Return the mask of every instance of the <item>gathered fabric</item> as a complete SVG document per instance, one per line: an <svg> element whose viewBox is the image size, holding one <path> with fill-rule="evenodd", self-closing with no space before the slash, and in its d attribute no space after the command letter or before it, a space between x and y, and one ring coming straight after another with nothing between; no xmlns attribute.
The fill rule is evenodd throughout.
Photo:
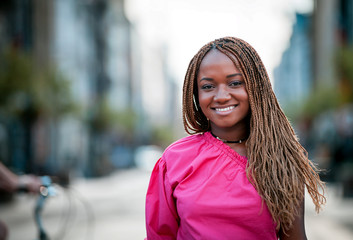
<svg viewBox="0 0 353 240"><path fill-rule="evenodd" d="M146 227L148 240L168 239L187 240L199 240L203 239L212 240L238 240L277 240L276 225L266 205L248 179L246 173L247 158L238 154L227 145L212 136L209 132L193 135L183 138L169 146L157 162L152 172L146 198Z"/></svg>

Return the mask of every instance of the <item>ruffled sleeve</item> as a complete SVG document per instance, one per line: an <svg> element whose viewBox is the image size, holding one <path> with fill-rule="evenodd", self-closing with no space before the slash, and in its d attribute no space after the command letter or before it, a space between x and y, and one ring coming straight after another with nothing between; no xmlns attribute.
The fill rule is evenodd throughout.
<svg viewBox="0 0 353 240"><path fill-rule="evenodd" d="M176 209L175 200L173 197L173 189L169 180L167 173L167 169L165 161L161 157L156 164L152 172L148 189L146 197L146 226L147 238L145 238L149 240L168 239L176 239L178 229L179 225L179 218Z"/></svg>

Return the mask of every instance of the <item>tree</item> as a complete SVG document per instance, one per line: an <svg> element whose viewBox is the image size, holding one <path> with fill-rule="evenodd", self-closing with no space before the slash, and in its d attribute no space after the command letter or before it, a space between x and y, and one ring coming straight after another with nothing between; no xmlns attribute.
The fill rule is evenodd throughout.
<svg viewBox="0 0 353 240"><path fill-rule="evenodd" d="M69 81L53 67L49 67L37 66L30 55L13 48L2 51L0 57L0 115L2 118L3 124L7 126L8 131L11 131L11 125L15 122L20 125L24 132L23 137L24 145L23 153L26 160L26 165L24 171L31 172L33 167L32 140L32 129L39 117L49 120L57 121L61 117L66 114L73 112L77 107L73 100ZM20 141L21 139L10 139L10 141ZM8 152L12 155L12 150Z"/></svg>

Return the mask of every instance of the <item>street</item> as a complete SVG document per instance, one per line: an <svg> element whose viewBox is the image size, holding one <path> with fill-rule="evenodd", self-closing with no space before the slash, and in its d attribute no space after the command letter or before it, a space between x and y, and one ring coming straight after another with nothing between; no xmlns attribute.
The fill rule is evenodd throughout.
<svg viewBox="0 0 353 240"><path fill-rule="evenodd" d="M43 224L52 239L97 240L103 239L132 240L145 239L144 210L145 195L151 171L136 169L129 170L119 171L107 177L92 179L80 179L73 181L69 189L65 190L58 188L56 196L48 198L43 213ZM308 240L353 240L353 199L341 199L339 187L335 186L328 186L328 203L324 210L318 216L314 211L313 205L307 197L306 202L306 229ZM12 202L0 205L0 218L8 224L10 231L9 240L32 240L36 239L37 232L33 218L33 214L36 198L25 194L18 194Z"/></svg>

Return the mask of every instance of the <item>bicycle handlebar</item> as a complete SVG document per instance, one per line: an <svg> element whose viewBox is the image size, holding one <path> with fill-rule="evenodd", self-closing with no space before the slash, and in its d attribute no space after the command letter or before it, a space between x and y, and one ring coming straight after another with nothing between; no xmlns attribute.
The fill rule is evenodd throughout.
<svg viewBox="0 0 353 240"><path fill-rule="evenodd" d="M41 218L41 214L45 201L47 197L56 195L56 191L54 187L53 185L52 187L52 181L50 177L48 176L42 176L41 178L42 186L40 187L39 196L36 205L34 213L35 221L38 228L40 240L49 240L49 238L44 229L43 224Z"/></svg>

